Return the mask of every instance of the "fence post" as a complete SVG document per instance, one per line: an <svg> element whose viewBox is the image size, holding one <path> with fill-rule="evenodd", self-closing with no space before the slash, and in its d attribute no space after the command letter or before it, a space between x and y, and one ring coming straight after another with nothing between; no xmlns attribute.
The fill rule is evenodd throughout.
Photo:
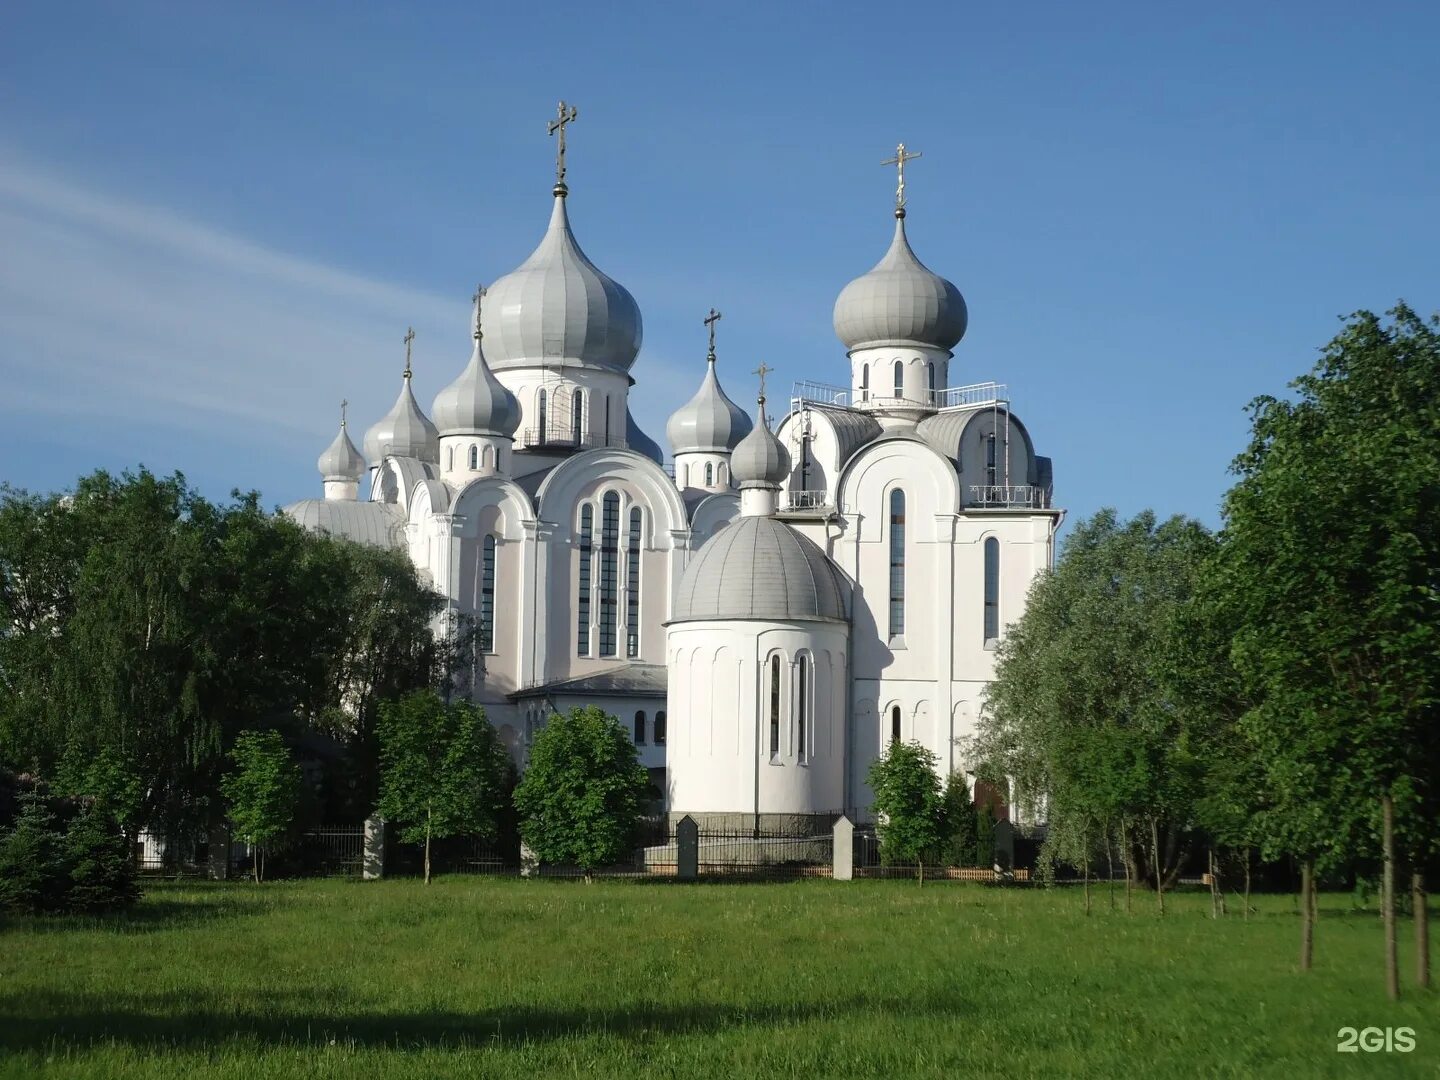
<svg viewBox="0 0 1440 1080"><path fill-rule="evenodd" d="M1014 857L1014 828L1008 820L1001 820L995 823L994 834L995 879L1008 881L1013 879Z"/></svg>
<svg viewBox="0 0 1440 1080"><path fill-rule="evenodd" d="M208 853L207 857L208 875L212 880L221 881L227 880L229 875L231 838L229 830L223 823L211 827L208 834Z"/></svg>
<svg viewBox="0 0 1440 1080"><path fill-rule="evenodd" d="M535 853L523 840L520 845L520 873L522 877L539 876L539 860Z"/></svg>
<svg viewBox="0 0 1440 1080"><path fill-rule="evenodd" d="M698 825L688 813L676 825L675 832L677 877L682 880L696 880L698 876Z"/></svg>
<svg viewBox="0 0 1440 1080"><path fill-rule="evenodd" d="M849 881L854 879L854 824L846 815L840 815L833 828L833 837L832 876L834 880Z"/></svg>
<svg viewBox="0 0 1440 1080"><path fill-rule="evenodd" d="M384 868L385 834L386 829L384 819L377 816L365 819L364 827L362 873L362 880L377 880L383 878Z"/></svg>

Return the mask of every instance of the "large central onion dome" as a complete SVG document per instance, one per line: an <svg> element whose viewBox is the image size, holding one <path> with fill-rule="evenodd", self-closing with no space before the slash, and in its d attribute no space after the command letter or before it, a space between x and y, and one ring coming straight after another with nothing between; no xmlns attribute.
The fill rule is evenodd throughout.
<svg viewBox="0 0 1440 1080"><path fill-rule="evenodd" d="M904 226L904 209L897 210L895 230L890 248L876 266L844 287L837 300L833 312L833 330L849 351L870 347L915 346L952 350L965 334L968 321L967 303L955 285L923 266L909 245Z"/></svg>
<svg viewBox="0 0 1440 1080"><path fill-rule="evenodd" d="M565 363L595 366L626 373L636 359L642 340L642 322L638 305L627 290L594 266L577 244L568 222L564 185L557 185L554 206L548 229L538 247L519 268L498 280L488 292L482 320L488 358L495 370Z"/></svg>

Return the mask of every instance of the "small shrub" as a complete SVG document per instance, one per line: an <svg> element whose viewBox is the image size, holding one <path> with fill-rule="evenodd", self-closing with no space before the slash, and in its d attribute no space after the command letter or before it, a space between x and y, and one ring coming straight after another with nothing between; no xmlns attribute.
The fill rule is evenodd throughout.
<svg viewBox="0 0 1440 1080"><path fill-rule="evenodd" d="M42 913L62 910L69 883L69 875L54 818L45 799L37 792L33 791L21 796L19 813L13 829L0 840L0 909L22 913Z"/></svg>
<svg viewBox="0 0 1440 1080"><path fill-rule="evenodd" d="M139 897L134 864L127 842L118 821L96 802L73 818L63 840L64 861L68 870L68 889L64 902L65 911L81 913L96 913L121 909L132 905Z"/></svg>

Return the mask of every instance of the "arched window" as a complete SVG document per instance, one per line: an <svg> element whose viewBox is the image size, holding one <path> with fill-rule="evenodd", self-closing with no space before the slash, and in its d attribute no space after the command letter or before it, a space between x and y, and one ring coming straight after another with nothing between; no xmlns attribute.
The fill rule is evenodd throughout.
<svg viewBox="0 0 1440 1080"><path fill-rule="evenodd" d="M780 749L780 658L778 654L771 657L770 668L769 752L772 761L778 760Z"/></svg>
<svg viewBox="0 0 1440 1080"><path fill-rule="evenodd" d="M627 553L626 588L627 658L635 658L639 656L640 580L642 513L640 507L632 507L629 514Z"/></svg>
<svg viewBox="0 0 1440 1080"><path fill-rule="evenodd" d="M481 459L482 466L486 469L490 469L496 466L495 458L496 452L491 446L487 445L482 448Z"/></svg>
<svg viewBox="0 0 1440 1080"><path fill-rule="evenodd" d="M984 641L987 646L993 644L999 637L999 600L1000 548L998 539L992 536L986 539L984 545L984 624L983 631Z"/></svg>
<svg viewBox="0 0 1440 1080"><path fill-rule="evenodd" d="M721 463L718 467L717 477L719 485L724 486L728 485L728 471L725 464Z"/></svg>
<svg viewBox="0 0 1440 1080"><path fill-rule="evenodd" d="M666 725L666 711L656 711L653 727L653 741L655 745L665 745L667 736Z"/></svg>
<svg viewBox="0 0 1440 1080"><path fill-rule="evenodd" d="M644 745L646 742L646 713L642 710L634 713L634 741L636 745Z"/></svg>
<svg viewBox="0 0 1440 1080"><path fill-rule="evenodd" d="M593 532L593 507L586 502L580 509L580 532L578 550L579 559L577 601L577 654L582 657L590 655L591 591Z"/></svg>
<svg viewBox="0 0 1440 1080"><path fill-rule="evenodd" d="M580 446L582 435L583 403L583 392L579 388L572 393L571 441L577 446Z"/></svg>
<svg viewBox="0 0 1440 1080"><path fill-rule="evenodd" d="M905 495L899 488L892 490L890 501L889 595L889 635L892 639L902 636L905 630Z"/></svg>
<svg viewBox="0 0 1440 1080"><path fill-rule="evenodd" d="M679 466L679 485L682 489L688 486L688 480L689 464Z"/></svg>
<svg viewBox="0 0 1440 1080"><path fill-rule="evenodd" d="M546 391L542 388L538 393L538 431L536 442L542 444L547 441L547 406Z"/></svg>
<svg viewBox="0 0 1440 1080"><path fill-rule="evenodd" d="M927 386L932 404L934 403L936 387L935 382L935 365L933 361L927 364Z"/></svg>
<svg viewBox="0 0 1440 1080"><path fill-rule="evenodd" d="M904 366L902 361L898 360L894 362L894 398L903 398Z"/></svg>
<svg viewBox="0 0 1440 1080"><path fill-rule="evenodd" d="M482 652L492 654L495 650L494 603L495 598L497 538L492 534L488 534L483 539L480 582L479 625L479 645Z"/></svg>
<svg viewBox="0 0 1440 1080"><path fill-rule="evenodd" d="M447 469L453 471L454 466L455 449L453 445L448 448L447 463Z"/></svg>
<svg viewBox="0 0 1440 1080"><path fill-rule="evenodd" d="M808 656L803 654L798 659L796 668L797 688L796 700L797 704L796 723L798 759L803 762L807 760L809 749L808 729L810 725L810 682L811 664Z"/></svg>
<svg viewBox="0 0 1440 1080"><path fill-rule="evenodd" d="M862 365L861 378L861 401L868 401L870 381L870 368L868 363Z"/></svg>
<svg viewBox="0 0 1440 1080"><path fill-rule="evenodd" d="M711 488L714 484L714 467L713 463L707 462L705 465L705 485Z"/></svg>
<svg viewBox="0 0 1440 1080"><path fill-rule="evenodd" d="M898 704L892 707L891 714L891 733L890 738L892 743L898 743L901 739L901 709Z"/></svg>
<svg viewBox="0 0 1440 1080"><path fill-rule="evenodd" d="M468 453L468 465L470 470L474 471L478 470L479 462L478 444L471 444Z"/></svg>
<svg viewBox="0 0 1440 1080"><path fill-rule="evenodd" d="M617 651L619 510L619 497L614 491L603 496L602 505L600 566L600 657L614 657Z"/></svg>

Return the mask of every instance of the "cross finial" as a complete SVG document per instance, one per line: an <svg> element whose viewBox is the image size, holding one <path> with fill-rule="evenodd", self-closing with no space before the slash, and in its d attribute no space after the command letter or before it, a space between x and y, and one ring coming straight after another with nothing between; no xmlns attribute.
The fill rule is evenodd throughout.
<svg viewBox="0 0 1440 1080"><path fill-rule="evenodd" d="M477 284L476 291L472 297L474 309L473 316L473 338L478 341L482 338L481 319L483 299L487 292L484 284Z"/></svg>
<svg viewBox="0 0 1440 1080"><path fill-rule="evenodd" d="M760 383L758 402L762 407L766 401L765 390L765 381L767 374L775 370L762 362L761 364L753 373L759 377Z"/></svg>
<svg viewBox="0 0 1440 1080"><path fill-rule="evenodd" d="M715 347L716 322L722 318L722 314L712 307L707 317L703 320L708 329L709 335L709 342L707 360L712 363L716 360Z"/></svg>
<svg viewBox="0 0 1440 1080"><path fill-rule="evenodd" d="M922 152L908 152L904 143L898 143L895 156L882 162L882 165L893 165L897 166L896 212L897 216L904 217L905 201L905 163L923 156Z"/></svg>
<svg viewBox="0 0 1440 1080"><path fill-rule="evenodd" d="M348 399L342 399L341 404L341 428L345 429L347 425L347 417Z"/></svg>
<svg viewBox="0 0 1440 1080"><path fill-rule="evenodd" d="M562 99L557 106L557 119L550 121L547 128L548 134L555 137L558 133L556 168L556 194L564 194L566 169L565 163L566 143L566 126L578 119L578 110L574 105L568 105Z"/></svg>
<svg viewBox="0 0 1440 1080"><path fill-rule="evenodd" d="M408 380L412 377L412 344L415 337L415 333L412 327L408 327L404 340L406 348L406 362L404 372L404 378Z"/></svg>

